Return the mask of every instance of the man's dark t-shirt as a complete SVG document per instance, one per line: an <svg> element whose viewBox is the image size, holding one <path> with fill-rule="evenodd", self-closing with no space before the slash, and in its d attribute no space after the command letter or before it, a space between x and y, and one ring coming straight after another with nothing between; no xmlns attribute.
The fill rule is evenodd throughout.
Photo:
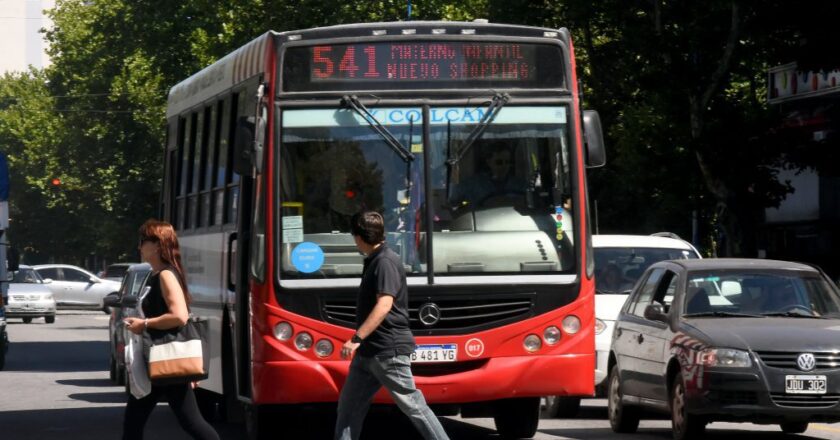
<svg viewBox="0 0 840 440"><path fill-rule="evenodd" d="M380 293L394 296L393 305L383 321L361 344L357 352L364 356L387 355L408 355L414 351L415 342L409 326L408 307L408 296L405 273L400 257L383 243L377 250L365 258L361 284L357 300L357 313L356 324L357 328L363 323L373 309Z"/></svg>

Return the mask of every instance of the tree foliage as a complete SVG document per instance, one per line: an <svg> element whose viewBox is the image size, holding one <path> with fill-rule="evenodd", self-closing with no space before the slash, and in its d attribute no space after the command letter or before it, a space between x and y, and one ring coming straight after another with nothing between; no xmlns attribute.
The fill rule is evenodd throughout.
<svg viewBox="0 0 840 440"><path fill-rule="evenodd" d="M469 20L486 17L494 22L571 28L587 107L600 110L607 134L609 163L604 170L590 170L593 201L597 204L600 232L651 232L668 229L688 236L694 211L707 237L728 236L726 254L748 254L752 251L748 231L763 207L776 205L790 188L775 178L784 145L803 142L772 130L779 122L764 100L767 67L787 61L800 22L787 22L776 13L786 6L778 0L762 3L716 0L698 3L661 0L550 1L546 0L413 0L412 20ZM135 260L134 231L144 219L156 215L161 179L167 90L173 85L269 29L281 31L346 23L405 20L407 0L352 2L329 0L58 0L49 14L56 26L45 33L53 63L48 69L6 76L0 80L0 136L12 168L12 235L31 261L50 258L81 263L90 254ZM55 176L63 182L58 190L47 183Z"/></svg>

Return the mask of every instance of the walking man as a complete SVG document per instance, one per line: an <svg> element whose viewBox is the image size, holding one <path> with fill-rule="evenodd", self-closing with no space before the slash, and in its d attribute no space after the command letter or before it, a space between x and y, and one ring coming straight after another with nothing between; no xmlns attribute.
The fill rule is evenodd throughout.
<svg viewBox="0 0 840 440"><path fill-rule="evenodd" d="M357 299L357 332L342 346L341 355L343 359L352 358L349 374L339 397L337 420L334 439L339 440L357 440L360 436L364 419L374 396L382 385L386 388L401 411L406 414L425 439L449 440L440 423L427 404L423 395L416 387L411 373L409 356L414 350L415 342L409 326L408 307L408 296L405 271L399 256L385 245L384 219L378 212L366 211L354 215L351 220L351 231L358 249L365 257L362 279Z"/></svg>

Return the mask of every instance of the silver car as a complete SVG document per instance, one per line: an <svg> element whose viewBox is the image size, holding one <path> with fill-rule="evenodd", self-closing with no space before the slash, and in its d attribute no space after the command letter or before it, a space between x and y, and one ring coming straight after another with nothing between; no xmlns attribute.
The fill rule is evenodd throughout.
<svg viewBox="0 0 840 440"><path fill-rule="evenodd" d="M120 287L120 282L102 279L83 269L76 266L60 264L46 264L32 266L44 280L52 280L47 285L54 294L56 302L60 308L87 308L100 309L109 313L103 305L103 298L110 293L118 291Z"/></svg>
<svg viewBox="0 0 840 440"><path fill-rule="evenodd" d="M48 288L49 284L44 281L32 267L21 265L18 271L14 272L13 277L9 284L8 303L6 307L6 317L11 318L22 318L24 323L29 323L35 318L43 317L46 323L55 323L56 303L52 291Z"/></svg>

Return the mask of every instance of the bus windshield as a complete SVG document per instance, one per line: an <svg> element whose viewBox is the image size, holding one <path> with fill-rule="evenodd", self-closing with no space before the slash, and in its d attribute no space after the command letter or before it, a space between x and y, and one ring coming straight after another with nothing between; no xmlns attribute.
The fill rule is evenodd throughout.
<svg viewBox="0 0 840 440"><path fill-rule="evenodd" d="M431 264L436 275L518 274L540 272L571 273L575 270L566 106L508 106L503 107L474 143L464 143L485 113L487 107L431 107L425 120L421 108L370 108L371 115L404 147L414 155L414 161L406 161L360 116L350 109L317 109L285 110L281 115L281 142L279 172L281 219L281 277L290 278L354 277L361 274L363 261L350 234L349 218L360 209L372 209L384 214L388 245L401 256L408 275L427 274ZM428 125L430 136L424 143L423 134ZM431 257L428 253L428 235L431 231ZM432 193L426 194L427 180Z"/></svg>

